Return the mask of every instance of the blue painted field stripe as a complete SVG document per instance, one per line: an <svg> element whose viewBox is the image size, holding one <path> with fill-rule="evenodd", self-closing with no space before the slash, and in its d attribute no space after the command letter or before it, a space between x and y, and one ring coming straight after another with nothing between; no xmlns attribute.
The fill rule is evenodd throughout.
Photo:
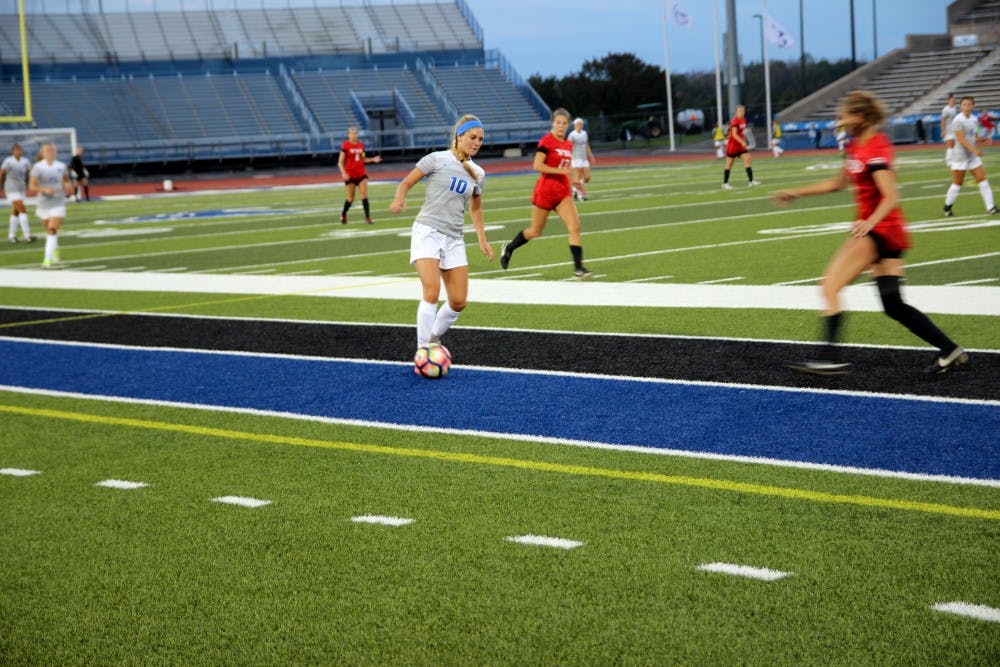
<svg viewBox="0 0 1000 667"><path fill-rule="evenodd" d="M1000 432L1000 408L994 405L926 401L740 388L653 383L630 380L506 372L456 367L443 382L422 380L405 365L47 343L0 339L0 384L67 392L284 412L322 417L506 433L878 469L924 474L1000 479L996 434Z"/></svg>

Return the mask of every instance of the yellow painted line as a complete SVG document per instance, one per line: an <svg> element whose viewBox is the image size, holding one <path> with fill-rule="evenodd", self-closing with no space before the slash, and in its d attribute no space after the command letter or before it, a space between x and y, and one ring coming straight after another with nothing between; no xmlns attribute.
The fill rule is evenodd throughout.
<svg viewBox="0 0 1000 667"><path fill-rule="evenodd" d="M150 313L214 305L219 305L287 297L288 296L301 296L318 293L389 285L412 281L412 278L400 278L398 279L334 287L328 287L277 294L261 294L168 305L149 308L141 308L109 312L91 313L0 324L0 329L12 328L81 320L94 319L124 315ZM43 306L38 310L44 310Z"/></svg>
<svg viewBox="0 0 1000 667"><path fill-rule="evenodd" d="M318 448L499 467L576 476L647 482L824 503L919 512L1000 521L1000 510L996 510L857 495L838 494L804 489L638 471L628 471L456 452L376 445L247 432L186 424L110 416L86 413L0 404L0 412L19 415L179 433L217 438L283 445Z"/></svg>

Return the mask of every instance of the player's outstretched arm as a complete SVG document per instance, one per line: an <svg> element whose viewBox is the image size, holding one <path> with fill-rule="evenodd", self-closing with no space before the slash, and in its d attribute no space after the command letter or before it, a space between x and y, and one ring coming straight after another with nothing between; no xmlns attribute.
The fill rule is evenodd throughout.
<svg viewBox="0 0 1000 667"><path fill-rule="evenodd" d="M410 189L426 175L419 168L415 168L398 184L394 198L390 206L390 211L397 214L405 210L406 206L405 198Z"/></svg>
<svg viewBox="0 0 1000 667"><path fill-rule="evenodd" d="M844 189L847 185L847 177L846 172L841 172L839 175L813 184L794 189L778 191L773 194L773 200L777 203L786 203L801 197L823 194L838 191Z"/></svg>

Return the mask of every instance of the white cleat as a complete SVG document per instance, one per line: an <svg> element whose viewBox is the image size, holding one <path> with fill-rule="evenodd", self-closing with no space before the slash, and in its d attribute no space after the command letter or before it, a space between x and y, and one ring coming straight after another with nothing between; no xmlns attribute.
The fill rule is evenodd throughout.
<svg viewBox="0 0 1000 667"><path fill-rule="evenodd" d="M734 188L728 183L723 183L721 187L724 190L731 190Z"/></svg>
<svg viewBox="0 0 1000 667"><path fill-rule="evenodd" d="M760 186L762 183L759 181L755 180L751 180L750 182L749 180L749 187L753 187Z"/></svg>

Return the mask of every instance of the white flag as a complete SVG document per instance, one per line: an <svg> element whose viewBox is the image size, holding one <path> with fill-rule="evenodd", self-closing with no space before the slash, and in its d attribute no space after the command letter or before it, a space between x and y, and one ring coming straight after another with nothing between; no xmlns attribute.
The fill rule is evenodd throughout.
<svg viewBox="0 0 1000 667"><path fill-rule="evenodd" d="M673 2L671 10L671 15L675 23L680 26L689 29L693 28L693 23L691 18L680 5L678 2Z"/></svg>
<svg viewBox="0 0 1000 667"><path fill-rule="evenodd" d="M791 48L796 43L789 31L771 17L767 15L765 31L768 41L781 49Z"/></svg>

